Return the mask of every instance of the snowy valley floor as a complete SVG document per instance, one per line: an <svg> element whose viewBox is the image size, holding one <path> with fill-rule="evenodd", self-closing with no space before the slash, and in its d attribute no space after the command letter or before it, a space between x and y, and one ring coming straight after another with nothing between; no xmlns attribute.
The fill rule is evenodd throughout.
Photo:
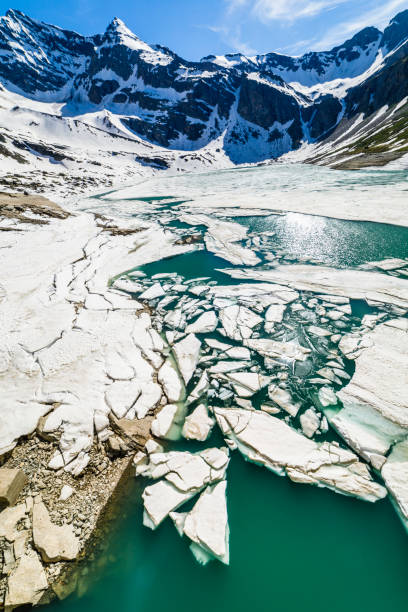
<svg viewBox="0 0 408 612"><path fill-rule="evenodd" d="M145 526L154 530L169 516L199 562L229 562L228 466L233 452L299 484L311 484L373 503L389 495L405 525L408 520L408 229L402 206L406 184L399 173L359 186L345 184L347 172L337 174L329 190L324 169L310 170L315 176L313 206L306 196L309 169L305 169L302 201L289 188L297 168L282 168L280 174L271 167L158 179L98 197L70 202L66 212L45 200L0 198L0 335L0 376L3 398L0 408L0 500L9 504L0 514L0 544L3 550L0 601L7 608L64 597L81 585L81 574L95 530L116 487L133 462L136 474L147 479L143 497ZM265 205L270 181L285 196L283 204ZM379 207L374 199L382 193L388 205ZM323 220L300 212L338 218ZM276 206L290 214L272 214ZM356 223L355 218L377 223ZM348 202L340 211L339 200Z"/></svg>

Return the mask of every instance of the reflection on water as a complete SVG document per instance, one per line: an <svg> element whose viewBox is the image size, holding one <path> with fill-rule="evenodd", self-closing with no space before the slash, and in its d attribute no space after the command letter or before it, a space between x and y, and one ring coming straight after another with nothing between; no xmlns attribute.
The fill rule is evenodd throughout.
<svg viewBox="0 0 408 612"><path fill-rule="evenodd" d="M289 213L281 216L272 215L267 217L244 217L234 219L257 233L268 232L276 232L271 239L272 249L282 250L286 255L300 260L304 258L312 258L333 266L355 266L370 261L376 261L390 257L408 257L408 228L367 222L353 222L293 213Z"/></svg>

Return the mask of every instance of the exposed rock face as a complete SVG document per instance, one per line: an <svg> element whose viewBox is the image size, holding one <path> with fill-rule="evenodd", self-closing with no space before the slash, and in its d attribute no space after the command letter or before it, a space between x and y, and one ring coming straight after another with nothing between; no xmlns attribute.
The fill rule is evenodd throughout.
<svg viewBox="0 0 408 612"><path fill-rule="evenodd" d="M52 523L46 507L42 502L35 502L33 509L33 538L35 547L41 554L43 561L50 563L60 561L70 561L76 559L79 553L79 541L75 536L72 526L69 525L59 526Z"/></svg>

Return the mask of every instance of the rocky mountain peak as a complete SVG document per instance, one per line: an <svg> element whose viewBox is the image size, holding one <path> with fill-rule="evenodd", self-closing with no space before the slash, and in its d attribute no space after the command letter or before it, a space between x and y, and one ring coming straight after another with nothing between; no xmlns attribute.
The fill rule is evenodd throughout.
<svg viewBox="0 0 408 612"><path fill-rule="evenodd" d="M117 17L115 17L108 26L102 38L103 43L109 43L115 45L124 45L134 50L151 50L151 47L145 43L131 31L121 19Z"/></svg>

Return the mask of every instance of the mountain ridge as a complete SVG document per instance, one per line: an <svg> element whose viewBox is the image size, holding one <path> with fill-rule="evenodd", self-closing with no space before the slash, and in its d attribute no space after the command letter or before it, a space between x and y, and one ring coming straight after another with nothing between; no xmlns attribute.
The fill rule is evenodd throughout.
<svg viewBox="0 0 408 612"><path fill-rule="evenodd" d="M373 163L378 166L408 153L408 75L407 70L408 44L408 9L397 14L383 32L373 27L365 28L343 43L328 51L310 52L298 57L270 53L247 57L241 54L209 55L196 62L186 60L162 45L149 45L131 32L120 18L115 17L102 34L86 36L32 19L20 11L11 8L0 20L0 81L5 91L21 96L32 103L49 104L48 112L68 124L72 118L113 135L135 140L143 148L154 148L161 156L164 150L171 152L199 152L209 147L234 164L263 162L289 155L296 159L347 168L347 158L352 150L343 134L355 131L357 140L370 134L370 124L392 136L392 156L383 142ZM362 166L373 162L373 147L379 146L378 138L367 145L367 158L361 146L355 154Z"/></svg>

